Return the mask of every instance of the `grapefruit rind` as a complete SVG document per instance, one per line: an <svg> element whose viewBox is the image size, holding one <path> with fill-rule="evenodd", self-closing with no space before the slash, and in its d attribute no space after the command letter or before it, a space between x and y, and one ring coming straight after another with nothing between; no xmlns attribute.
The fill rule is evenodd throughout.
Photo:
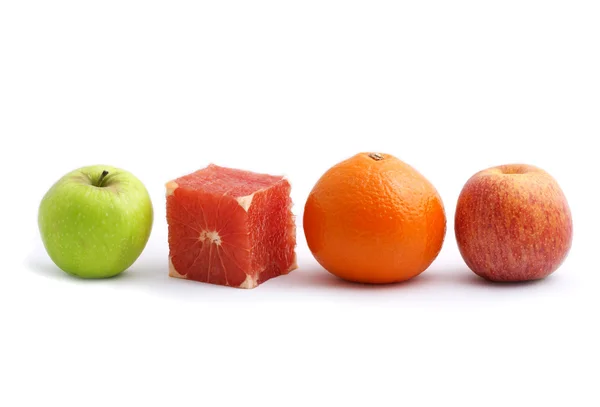
<svg viewBox="0 0 600 407"><path fill-rule="evenodd" d="M186 276L179 273L173 265L171 257L169 257L169 276L172 277L184 279L188 279L187 278Z"/></svg>
<svg viewBox="0 0 600 407"><path fill-rule="evenodd" d="M255 193L245 196L236 198L236 200L241 207L247 212L250 207L251 204Z"/></svg>
<svg viewBox="0 0 600 407"><path fill-rule="evenodd" d="M240 284L239 288L246 289L250 289L254 288L258 286L258 282L256 278L254 278L250 275L246 275L246 279Z"/></svg>
<svg viewBox="0 0 600 407"><path fill-rule="evenodd" d="M293 257L293 259L291 264L289 268L283 273L281 274L287 274L294 270L298 268L297 258L297 254L294 250Z"/></svg>
<svg viewBox="0 0 600 407"><path fill-rule="evenodd" d="M169 181L166 185L166 195L167 197L174 194L174 191L180 186L174 181Z"/></svg>

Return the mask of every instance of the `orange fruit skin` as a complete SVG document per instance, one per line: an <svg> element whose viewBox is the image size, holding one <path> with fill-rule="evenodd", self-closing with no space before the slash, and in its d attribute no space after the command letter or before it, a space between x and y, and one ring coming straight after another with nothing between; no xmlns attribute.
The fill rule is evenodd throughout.
<svg viewBox="0 0 600 407"><path fill-rule="evenodd" d="M303 228L310 251L321 266L334 275L346 280L362 283L381 284L405 281L418 275L427 269L439 254L446 234L446 215L441 198L432 184L415 169L392 155L384 154L375 155L378 159L371 158L371 153L361 152L329 169L317 182L310 193L305 205L303 217Z"/></svg>

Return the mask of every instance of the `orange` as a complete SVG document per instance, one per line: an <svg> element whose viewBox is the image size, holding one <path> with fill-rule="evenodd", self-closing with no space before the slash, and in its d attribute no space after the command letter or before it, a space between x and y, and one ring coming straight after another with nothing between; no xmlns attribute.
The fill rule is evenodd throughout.
<svg viewBox="0 0 600 407"><path fill-rule="evenodd" d="M363 152L337 164L323 174L311 191L305 205L303 217L304 232L310 250L318 262L329 272L343 279L363 283L379 284L405 281L418 275L428 268L440 252L446 234L446 215L440 196L432 184L415 169L392 155Z"/></svg>

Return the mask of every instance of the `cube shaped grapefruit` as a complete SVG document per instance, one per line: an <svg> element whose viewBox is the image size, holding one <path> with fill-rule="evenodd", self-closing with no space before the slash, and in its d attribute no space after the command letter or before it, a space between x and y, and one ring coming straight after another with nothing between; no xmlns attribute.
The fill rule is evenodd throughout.
<svg viewBox="0 0 600 407"><path fill-rule="evenodd" d="M291 186L285 177L257 173L210 164L205 168L166 183L166 195L169 253L169 276L220 285L243 288L253 288L274 277L289 273L296 268L296 231L290 194Z"/></svg>

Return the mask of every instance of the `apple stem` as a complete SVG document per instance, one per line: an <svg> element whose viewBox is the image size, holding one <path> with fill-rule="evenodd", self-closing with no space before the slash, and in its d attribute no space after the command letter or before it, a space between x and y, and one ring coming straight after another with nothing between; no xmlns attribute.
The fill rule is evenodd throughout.
<svg viewBox="0 0 600 407"><path fill-rule="evenodd" d="M107 170L103 170L103 171L98 180L97 185L99 187L101 187L103 182L105 178L109 173Z"/></svg>

